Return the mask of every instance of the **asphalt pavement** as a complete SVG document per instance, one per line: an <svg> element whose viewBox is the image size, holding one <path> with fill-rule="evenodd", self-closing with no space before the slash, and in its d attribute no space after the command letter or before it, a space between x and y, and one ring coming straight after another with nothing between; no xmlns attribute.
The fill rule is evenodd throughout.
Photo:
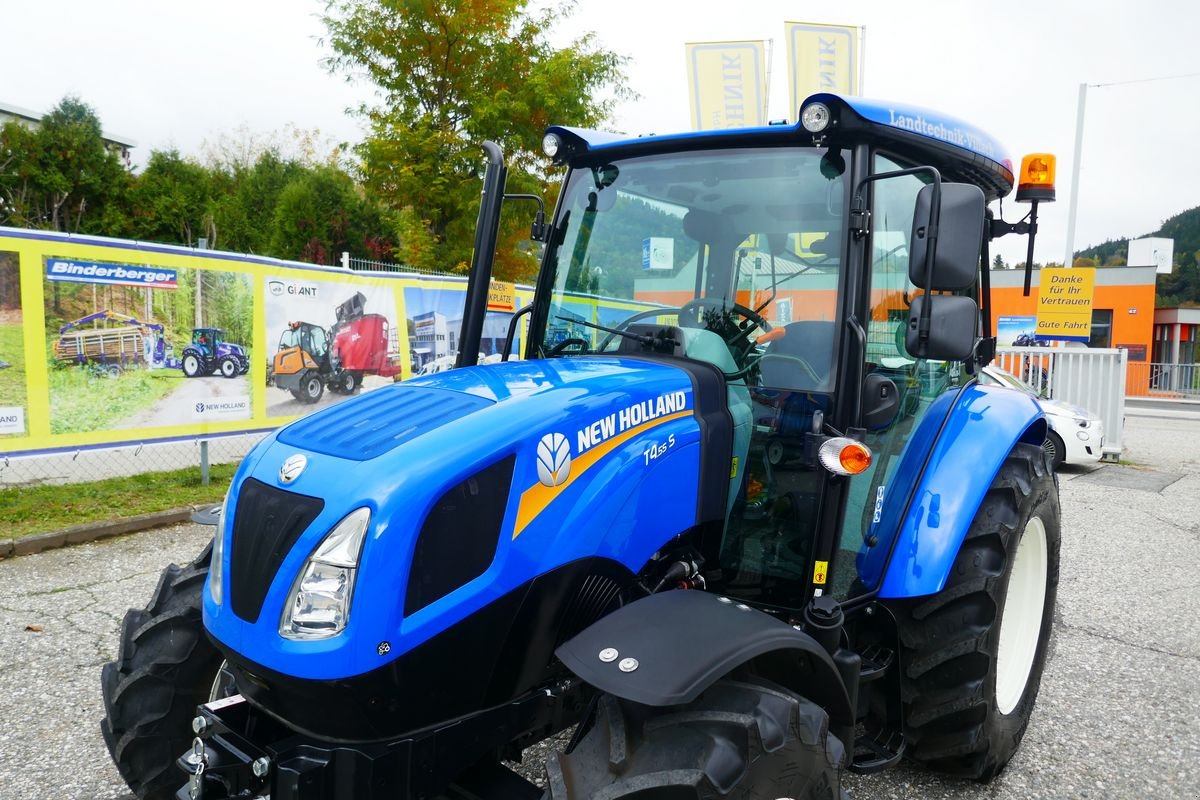
<svg viewBox="0 0 1200 800"><path fill-rule="evenodd" d="M1141 409L1128 415L1122 464L1089 469L1066 468L1060 477L1063 518L1062 575L1054 637L1038 703L1020 751L1003 774L989 785L949 780L907 766L874 776L846 778L851 798L961 798L999 800L1038 798L1191 798L1200 796L1200 551L1200 414L1147 415ZM6 800L131 798L110 762L99 732L101 664L116 657L118 625L127 608L145 604L165 563L189 561L208 540L209 528L180 525L0 562L0 672L6 684L0 695L0 796ZM540 774L540 755L527 758L529 774Z"/></svg>

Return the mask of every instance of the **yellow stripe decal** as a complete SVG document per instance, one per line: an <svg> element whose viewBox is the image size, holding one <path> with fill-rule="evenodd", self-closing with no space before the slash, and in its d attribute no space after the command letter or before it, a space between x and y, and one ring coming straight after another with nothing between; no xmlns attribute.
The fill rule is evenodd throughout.
<svg viewBox="0 0 1200 800"><path fill-rule="evenodd" d="M667 422L691 416L693 412L688 410L664 416L642 424L608 440L590 449L572 461L570 474L566 481L558 486L550 487L539 482L534 484L521 495L513 535L514 539L563 491L592 466L610 452L633 437Z"/></svg>

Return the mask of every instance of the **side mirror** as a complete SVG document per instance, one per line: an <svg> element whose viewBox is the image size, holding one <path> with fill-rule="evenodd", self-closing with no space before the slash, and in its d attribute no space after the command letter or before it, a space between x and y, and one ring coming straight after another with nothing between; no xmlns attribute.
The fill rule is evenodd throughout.
<svg viewBox="0 0 1200 800"><path fill-rule="evenodd" d="M894 380L874 372L867 375L863 382L862 427L870 431L879 430L888 426L895 420L900 404L899 392Z"/></svg>
<svg viewBox="0 0 1200 800"><path fill-rule="evenodd" d="M906 335L906 350L915 357L934 360L965 361L973 354L979 331L980 318L979 309L973 298L951 295L933 295L923 294L913 299L910 307ZM925 305L929 303L929 330L922 349L919 331L919 321Z"/></svg>
<svg viewBox="0 0 1200 800"><path fill-rule="evenodd" d="M935 215L934 201L934 184L926 185L918 193L915 206L912 231L909 243L909 280L918 287L938 291L957 291L972 287L978 273L985 221L986 200L981 189L969 184L941 183L940 212ZM927 286L926 265L930 228L937 216L937 236L934 248L932 269Z"/></svg>

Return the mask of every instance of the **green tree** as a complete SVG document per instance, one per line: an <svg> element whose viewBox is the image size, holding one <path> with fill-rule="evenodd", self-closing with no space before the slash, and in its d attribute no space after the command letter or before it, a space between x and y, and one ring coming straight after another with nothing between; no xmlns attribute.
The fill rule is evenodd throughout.
<svg viewBox="0 0 1200 800"><path fill-rule="evenodd" d="M334 166L323 166L306 170L286 185L279 194L272 228L271 251L274 256L326 265L335 264L341 251L371 252L367 242L382 225L381 212L358 190L350 176Z"/></svg>
<svg viewBox="0 0 1200 800"><path fill-rule="evenodd" d="M131 232L136 238L193 245L198 238L207 236L212 246L215 235L212 213L212 174L197 162L185 159L175 150L153 152L131 193Z"/></svg>
<svg viewBox="0 0 1200 800"><path fill-rule="evenodd" d="M367 186L399 214L400 256L406 263L464 271L470 259L482 171L481 142L490 139L503 146L510 163L509 191L543 193L546 186L538 153L544 128L556 121L594 127L607 118L615 99L625 95L622 57L601 49L591 33L560 49L550 44L547 33L571 11L569 5L533 12L529 0L328 0L324 19L334 54L327 66L352 78L365 74L379 89L382 104L360 109L370 123L371 136L359 149ZM527 234L530 215L509 212L497 254L497 275L510 278L529 277L537 262L519 243Z"/></svg>
<svg viewBox="0 0 1200 800"><path fill-rule="evenodd" d="M993 270L1003 270L1007 268L1007 266L1002 256L998 253L994 257L991 268Z"/></svg>
<svg viewBox="0 0 1200 800"><path fill-rule="evenodd" d="M63 231L120 235L126 231L125 201L132 179L117 154L103 140L100 122L93 109L75 97L68 96L46 115L34 130L10 122L0 130L0 193L4 197L0 217L6 224Z"/></svg>
<svg viewBox="0 0 1200 800"><path fill-rule="evenodd" d="M214 246L223 249L252 253L276 255L271 246L278 202L284 188L303 174L306 169L296 161L283 159L275 149L268 149L257 156L253 163L233 162L210 166L214 176Z"/></svg>

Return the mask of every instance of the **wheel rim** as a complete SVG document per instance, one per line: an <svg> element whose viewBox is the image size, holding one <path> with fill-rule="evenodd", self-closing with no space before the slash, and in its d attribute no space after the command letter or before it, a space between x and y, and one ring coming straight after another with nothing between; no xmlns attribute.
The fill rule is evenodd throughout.
<svg viewBox="0 0 1200 800"><path fill-rule="evenodd" d="M1048 455L1052 463L1057 463L1059 455L1057 446L1052 437L1048 435L1047 436L1042 446Z"/></svg>
<svg viewBox="0 0 1200 800"><path fill-rule="evenodd" d="M237 371L237 367L232 361L225 361L222 366L222 371L226 377L233 377Z"/></svg>
<svg viewBox="0 0 1200 800"><path fill-rule="evenodd" d="M996 671L996 703L1001 714L1009 714L1015 709L1025 692L1040 639L1047 581L1047 546L1045 526L1042 520L1035 516L1029 520L1021 537L1015 557L1005 598L1001 622Z"/></svg>
<svg viewBox="0 0 1200 800"><path fill-rule="evenodd" d="M199 363L195 356L187 356L184 361L184 365L187 372L194 373L199 371Z"/></svg>
<svg viewBox="0 0 1200 800"><path fill-rule="evenodd" d="M320 384L319 380L315 378L311 378L308 382L307 391L308 396L315 400L320 395Z"/></svg>

